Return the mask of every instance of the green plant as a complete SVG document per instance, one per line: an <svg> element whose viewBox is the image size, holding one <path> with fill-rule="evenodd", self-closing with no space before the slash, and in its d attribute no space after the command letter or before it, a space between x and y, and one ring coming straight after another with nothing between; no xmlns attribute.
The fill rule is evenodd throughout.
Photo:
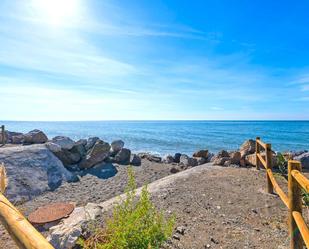
<svg viewBox="0 0 309 249"><path fill-rule="evenodd" d="M281 153L278 153L277 156L277 163L279 171L281 174L286 175L287 173L287 165L288 165L287 161Z"/></svg>
<svg viewBox="0 0 309 249"><path fill-rule="evenodd" d="M163 213L158 211L150 200L150 196L146 186L143 187L139 198L137 198L136 189L137 188L133 172L133 171L130 167L128 171L129 181L126 191L126 195L125 199L115 206L112 217L107 222L106 226L98 231L87 240L80 243L83 248L114 249L157 249L171 236L174 228L175 218L173 217L165 220Z"/></svg>

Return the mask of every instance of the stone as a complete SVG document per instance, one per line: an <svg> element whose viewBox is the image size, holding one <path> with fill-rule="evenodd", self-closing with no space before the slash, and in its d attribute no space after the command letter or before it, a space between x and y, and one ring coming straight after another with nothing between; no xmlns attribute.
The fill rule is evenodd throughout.
<svg viewBox="0 0 309 249"><path fill-rule="evenodd" d="M52 139L52 141L53 143L58 144L61 148L62 149L68 150L72 149L75 143L71 138L64 136L57 136Z"/></svg>
<svg viewBox="0 0 309 249"><path fill-rule="evenodd" d="M241 157L241 153L238 151L232 151L234 152L230 152L229 155L231 162L231 164L235 164L239 165L240 163Z"/></svg>
<svg viewBox="0 0 309 249"><path fill-rule="evenodd" d="M193 157L199 157L208 158L208 150L200 150L196 152L193 154Z"/></svg>
<svg viewBox="0 0 309 249"><path fill-rule="evenodd" d="M130 150L126 148L123 148L115 155L114 160L116 163L124 165L128 165L130 162L131 151Z"/></svg>
<svg viewBox="0 0 309 249"><path fill-rule="evenodd" d="M47 142L48 140L47 136L41 131L37 129L36 129L24 134L23 144L39 144Z"/></svg>
<svg viewBox="0 0 309 249"><path fill-rule="evenodd" d="M297 160L301 162L302 166L302 168L307 169L309 169L309 152L304 152L306 153L303 153L294 157L294 160Z"/></svg>
<svg viewBox="0 0 309 249"><path fill-rule="evenodd" d="M174 161L175 163L179 163L180 161L181 153L175 153L174 157Z"/></svg>
<svg viewBox="0 0 309 249"><path fill-rule="evenodd" d="M88 141L80 140L76 142L75 143L70 151L73 153L79 154L79 155L81 158L85 156L86 156L87 151L86 150L85 146ZM86 141L86 142L85 144L85 141Z"/></svg>
<svg viewBox="0 0 309 249"><path fill-rule="evenodd" d="M176 232L182 235L184 235L186 230L186 227L182 226L180 226L176 228Z"/></svg>
<svg viewBox="0 0 309 249"><path fill-rule="evenodd" d="M72 248L76 245L77 241L83 232L83 228L85 224L96 219L100 215L102 211L100 206L92 203L88 203L85 207L79 207L75 208L73 212L69 216L69 217L64 219L57 225L50 228L49 231L50 233L47 239L55 248L55 249Z"/></svg>
<svg viewBox="0 0 309 249"><path fill-rule="evenodd" d="M23 135L23 133L17 132L7 131L6 129L5 133L5 137L6 143L12 143L12 137L15 136L19 136ZM0 141L2 141L2 135L0 132Z"/></svg>
<svg viewBox="0 0 309 249"><path fill-rule="evenodd" d="M136 154L131 154L130 163L130 165L136 166L140 166L141 164L141 158Z"/></svg>
<svg viewBox="0 0 309 249"><path fill-rule="evenodd" d="M227 151L223 150L221 150L221 152L220 150L216 156L217 158L228 157L229 157L229 153Z"/></svg>
<svg viewBox="0 0 309 249"><path fill-rule="evenodd" d="M87 151L91 149L99 139L98 137L90 137L90 139L89 137L85 146L85 148Z"/></svg>
<svg viewBox="0 0 309 249"><path fill-rule="evenodd" d="M116 154L117 153L124 147L124 142L121 140L116 140L111 143L111 148L112 152Z"/></svg>
<svg viewBox="0 0 309 249"><path fill-rule="evenodd" d="M180 172L180 169L179 169L175 167L174 167L170 169L170 172L173 174Z"/></svg>
<svg viewBox="0 0 309 249"><path fill-rule="evenodd" d="M81 161L81 157L79 153L78 152L74 152L67 150L63 149L59 152L56 152L54 153L66 167L72 165L76 164Z"/></svg>
<svg viewBox="0 0 309 249"><path fill-rule="evenodd" d="M82 169L86 168L90 168L102 162L109 157L110 149L110 145L107 143L101 140L97 140L95 144L87 155L79 164L80 168Z"/></svg>
<svg viewBox="0 0 309 249"><path fill-rule="evenodd" d="M158 156L150 154L151 153L141 153L137 154L143 159L146 159L150 161L160 163L162 162L162 158Z"/></svg>
<svg viewBox="0 0 309 249"><path fill-rule="evenodd" d="M174 162L174 157L171 155L167 155L163 158L163 162L167 164L170 164Z"/></svg>
<svg viewBox="0 0 309 249"><path fill-rule="evenodd" d="M52 142L47 142L45 145L51 152L56 153L61 152L61 146Z"/></svg>
<svg viewBox="0 0 309 249"><path fill-rule="evenodd" d="M250 154L245 157L245 161L246 165L253 166L255 167L256 165L256 157L255 152L254 154ZM272 157L272 167L278 166L277 165L277 159L276 155L273 154ZM265 153L260 153L264 159L265 159ZM261 165L261 167L265 167L263 166Z"/></svg>
<svg viewBox="0 0 309 249"><path fill-rule="evenodd" d="M197 160L197 164L200 165L205 164L207 161L208 160L204 157L193 157Z"/></svg>
<svg viewBox="0 0 309 249"><path fill-rule="evenodd" d="M24 136L23 134L21 135L16 135L12 136L11 141L12 144L23 144L24 142Z"/></svg>
<svg viewBox="0 0 309 249"><path fill-rule="evenodd" d="M198 165L197 160L194 158L192 158L184 154L182 154L180 158L180 164L186 166L193 167Z"/></svg>
<svg viewBox="0 0 309 249"><path fill-rule="evenodd" d="M6 168L8 179L8 187L6 191L6 195L10 201L17 203L21 203L29 200L47 191L55 190L58 187L64 182L76 180L76 177L66 169L58 158L43 144L34 144L36 145L22 146L18 146L3 148L1 149L0 158L0 162L3 162Z"/></svg>
<svg viewBox="0 0 309 249"><path fill-rule="evenodd" d="M213 165L216 165L223 166L226 161L230 160L230 157L217 157L219 158L215 158L213 161Z"/></svg>
<svg viewBox="0 0 309 249"><path fill-rule="evenodd" d="M243 158L248 155L251 154L255 153L256 147L256 141L251 139L247 140L242 144L240 148L241 158Z"/></svg>

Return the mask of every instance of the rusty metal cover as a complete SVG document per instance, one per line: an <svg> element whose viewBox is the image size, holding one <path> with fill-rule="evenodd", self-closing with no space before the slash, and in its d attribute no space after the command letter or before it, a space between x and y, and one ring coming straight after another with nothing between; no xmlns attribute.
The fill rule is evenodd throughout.
<svg viewBox="0 0 309 249"><path fill-rule="evenodd" d="M43 224L59 220L66 217L73 212L74 208L74 205L69 203L53 203L38 208L38 209L29 215L28 219L31 223L36 224Z"/></svg>

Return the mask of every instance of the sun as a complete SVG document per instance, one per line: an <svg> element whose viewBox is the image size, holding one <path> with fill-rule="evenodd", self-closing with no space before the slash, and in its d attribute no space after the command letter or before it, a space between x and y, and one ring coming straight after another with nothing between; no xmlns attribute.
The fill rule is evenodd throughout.
<svg viewBox="0 0 309 249"><path fill-rule="evenodd" d="M44 21L54 26L64 26L70 24L74 19L77 15L79 11L79 0L32 0L32 5L34 10L39 18Z"/></svg>

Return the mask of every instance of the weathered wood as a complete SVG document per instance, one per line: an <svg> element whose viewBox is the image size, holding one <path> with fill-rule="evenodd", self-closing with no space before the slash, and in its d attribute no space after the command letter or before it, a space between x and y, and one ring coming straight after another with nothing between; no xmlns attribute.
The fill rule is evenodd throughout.
<svg viewBox="0 0 309 249"><path fill-rule="evenodd" d="M3 124L1 127L1 133L2 141L2 145L5 145L6 141L5 132L5 127Z"/></svg>
<svg viewBox="0 0 309 249"><path fill-rule="evenodd" d="M272 169L272 163L271 159L272 157L271 144L266 144L265 151L266 149L265 163L266 161L266 170L270 169L271 171ZM267 192L269 193L273 193L273 186L268 173L267 175L266 173L267 181Z"/></svg>
<svg viewBox="0 0 309 249"><path fill-rule="evenodd" d="M288 164L288 185L289 209L289 221L290 243L290 248L293 249L302 249L303 247L303 240L300 232L295 220L293 216L293 212L298 212L301 216L302 212L302 211L301 189L299 185L292 175L292 171L295 170L301 171L301 166L300 162L296 161L289 161Z"/></svg>
<svg viewBox="0 0 309 249"><path fill-rule="evenodd" d="M296 170L292 170L291 174L301 187L308 192L309 192L309 181L303 174L302 175L300 171Z"/></svg>
<svg viewBox="0 0 309 249"><path fill-rule="evenodd" d="M266 168L267 168L267 164L265 160L264 159L261 154L257 154L257 156L259 160L260 164L261 164Z"/></svg>
<svg viewBox="0 0 309 249"><path fill-rule="evenodd" d="M259 170L260 168L260 162L258 156L260 152L259 144L258 142L260 139L260 137L256 137L256 149L255 153L256 157L256 169Z"/></svg>
<svg viewBox="0 0 309 249"><path fill-rule="evenodd" d="M276 180L275 179L273 174L271 170L272 169L268 169L267 172L268 175L270 180L271 180L273 187L275 191L279 196L283 202L286 206L288 209L289 207L289 199L288 197L280 187Z"/></svg>
<svg viewBox="0 0 309 249"><path fill-rule="evenodd" d="M307 248L309 248L309 230L302 216L302 214L296 211L295 211L293 212L292 213L293 217L298 227L304 241Z"/></svg>
<svg viewBox="0 0 309 249"><path fill-rule="evenodd" d="M264 149L266 149L267 144L262 142L259 138L257 141L257 143Z"/></svg>
<svg viewBox="0 0 309 249"><path fill-rule="evenodd" d="M19 248L24 249L55 249L27 220L4 196L0 192L0 220L7 230L12 238L18 246Z"/></svg>

